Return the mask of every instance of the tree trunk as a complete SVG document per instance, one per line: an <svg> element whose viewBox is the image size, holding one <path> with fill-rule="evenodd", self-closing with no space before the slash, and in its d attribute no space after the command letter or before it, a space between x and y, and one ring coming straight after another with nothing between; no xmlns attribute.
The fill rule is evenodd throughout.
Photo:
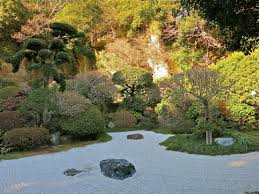
<svg viewBox="0 0 259 194"><path fill-rule="evenodd" d="M205 111L205 119L208 123L209 119L209 106L207 101L202 102L204 103Z"/></svg>
<svg viewBox="0 0 259 194"><path fill-rule="evenodd" d="M206 144L208 145L212 145L213 142L212 131L208 130L206 132Z"/></svg>
<svg viewBox="0 0 259 194"><path fill-rule="evenodd" d="M206 132L206 143L207 145L211 145L213 142L212 132L211 129L207 129ZM205 115L204 115L206 123L207 121L208 123L210 118L209 111L209 105L208 101L203 101L205 109Z"/></svg>
<svg viewBox="0 0 259 194"><path fill-rule="evenodd" d="M209 145L209 131L206 131L206 144Z"/></svg>
<svg viewBox="0 0 259 194"><path fill-rule="evenodd" d="M43 87L46 88L47 88L48 84L48 79L45 75L43 78Z"/></svg>

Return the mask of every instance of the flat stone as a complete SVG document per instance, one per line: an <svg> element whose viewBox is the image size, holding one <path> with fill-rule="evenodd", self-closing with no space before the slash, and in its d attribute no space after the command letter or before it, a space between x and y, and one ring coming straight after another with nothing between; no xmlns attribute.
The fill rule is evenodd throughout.
<svg viewBox="0 0 259 194"><path fill-rule="evenodd" d="M50 135L50 140L53 145L59 145L60 143L60 134L61 136L60 132L56 132Z"/></svg>
<svg viewBox="0 0 259 194"><path fill-rule="evenodd" d="M106 160L102 160L100 163L101 173L102 171L103 175L114 179L123 180L130 177L136 172L135 168L133 164L124 159L108 159Z"/></svg>
<svg viewBox="0 0 259 194"><path fill-rule="evenodd" d="M136 140L144 139L144 136L141 134L129 134L131 135L127 135L127 139Z"/></svg>
<svg viewBox="0 0 259 194"><path fill-rule="evenodd" d="M78 174L84 172L82 170L78 170L73 168L69 169L68 169L63 172L64 175L69 176L74 176Z"/></svg>
<svg viewBox="0 0 259 194"><path fill-rule="evenodd" d="M108 128L114 128L115 126L115 124L113 122L109 122L108 124Z"/></svg>
<svg viewBox="0 0 259 194"><path fill-rule="evenodd" d="M226 137L228 138L215 138L214 141L216 143L223 146L229 146L234 144L234 139L230 137Z"/></svg>

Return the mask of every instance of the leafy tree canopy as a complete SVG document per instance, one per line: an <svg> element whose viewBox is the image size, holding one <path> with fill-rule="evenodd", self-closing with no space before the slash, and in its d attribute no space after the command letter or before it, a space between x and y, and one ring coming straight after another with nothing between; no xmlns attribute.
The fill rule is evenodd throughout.
<svg viewBox="0 0 259 194"><path fill-rule="evenodd" d="M146 70L147 69L136 67L127 67L125 68L114 73L114 74L112 79L114 83L123 87L122 93L123 91L124 95L125 93L133 97L135 95L143 88L151 86L153 82L153 78L151 73Z"/></svg>
<svg viewBox="0 0 259 194"><path fill-rule="evenodd" d="M9 39L10 39L12 34L15 32L19 31L21 26L26 20L28 17L28 11L24 6L21 1L22 0L0 0L0 40Z"/></svg>
<svg viewBox="0 0 259 194"><path fill-rule="evenodd" d="M72 25L85 32L88 32L92 30L95 25L100 19L102 12L100 5L100 1L96 0L76 0L76 1L66 4L63 9L60 10L55 16L56 21L65 22Z"/></svg>
<svg viewBox="0 0 259 194"><path fill-rule="evenodd" d="M41 77L39 77L39 81L42 79L44 87L47 87L50 79L54 80L60 84L60 89L63 90L65 89L65 85L64 76L62 72L62 65L67 64L71 64L71 57L69 51L66 47L65 43L66 43L70 40L78 35L77 30L71 26L67 24L59 23L50 23L51 32L53 36L52 40L48 41L43 39L33 38L26 40L23 45L23 49L19 51L11 58L9 62L11 62L13 66L13 72L19 71L20 65L24 62L28 71L36 71L40 73ZM23 61L26 59L26 62Z"/></svg>
<svg viewBox="0 0 259 194"><path fill-rule="evenodd" d="M247 0L243 1L237 0L209 0L205 1L201 0L186 0L190 5L200 10L208 20L214 22L220 26L222 32L225 36L225 40L229 47L233 49L240 49L240 42L243 37L259 37L259 32L258 30L259 26L258 19L258 15L257 0Z"/></svg>
<svg viewBox="0 0 259 194"><path fill-rule="evenodd" d="M256 115L255 111L258 106L259 97L257 96L252 97L251 92L258 92L258 81L259 73L258 69L259 59L259 49L257 49L249 55L245 56L243 52L236 52L212 66L211 68L216 70L226 77L224 84L231 84L231 87L229 89L231 93L227 97L227 104L232 114L232 118L237 121L241 124L244 124L248 122L252 123L256 122Z"/></svg>

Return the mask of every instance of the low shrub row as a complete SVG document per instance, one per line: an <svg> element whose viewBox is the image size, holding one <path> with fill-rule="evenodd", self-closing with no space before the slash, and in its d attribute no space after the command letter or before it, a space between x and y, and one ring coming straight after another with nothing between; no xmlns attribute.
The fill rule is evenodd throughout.
<svg viewBox="0 0 259 194"><path fill-rule="evenodd" d="M259 141L247 132L247 133L240 132L232 130L230 130L225 133L224 132L224 136L233 137L235 141L233 145L227 146L218 145L218 144L207 145L205 139L203 138L204 139L199 138L199 139L193 135L182 134L171 137L161 143L161 145L166 146L167 150L169 150L185 152L192 154L211 155L223 155L234 154L245 153L255 151L259 151Z"/></svg>
<svg viewBox="0 0 259 194"><path fill-rule="evenodd" d="M14 148L18 150L24 150L33 148L46 144L48 144L49 140L49 133L48 129L44 128L15 128L17 129L13 129L5 133L3 137L3 142L6 147L9 147Z"/></svg>
<svg viewBox="0 0 259 194"><path fill-rule="evenodd" d="M23 127L26 123L26 121L23 115L14 111L7 111L3 112L0 112L0 129L6 131L10 130L14 128L19 128Z"/></svg>
<svg viewBox="0 0 259 194"><path fill-rule="evenodd" d="M86 112L80 113L73 117L69 117L62 119L61 126L62 131L67 134L69 134L75 137L80 138L84 138L88 136L92 136L100 134L103 131L105 123L101 113L95 106L90 107Z"/></svg>

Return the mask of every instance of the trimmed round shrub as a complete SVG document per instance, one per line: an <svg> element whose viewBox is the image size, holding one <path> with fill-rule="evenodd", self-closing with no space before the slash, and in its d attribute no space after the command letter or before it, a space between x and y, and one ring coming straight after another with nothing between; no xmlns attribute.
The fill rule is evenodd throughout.
<svg viewBox="0 0 259 194"><path fill-rule="evenodd" d="M45 40L36 38L32 38L27 40L24 42L24 47L27 49L38 51L42 49L48 48L47 47L47 42Z"/></svg>
<svg viewBox="0 0 259 194"><path fill-rule="evenodd" d="M79 75L77 79L71 80L67 80L66 90L72 91L76 91L82 95L86 98L87 98L94 104L98 106L103 105L107 105L112 103L115 95L116 95L117 89L114 84L113 84L109 75L98 71L91 71L86 73Z"/></svg>
<svg viewBox="0 0 259 194"><path fill-rule="evenodd" d="M69 117L62 119L61 126L62 130L67 134L71 135L75 137L82 138L96 135L102 132L104 128L105 124L104 118L102 116L101 112L94 106L92 106L85 112L79 114L73 117Z"/></svg>
<svg viewBox="0 0 259 194"><path fill-rule="evenodd" d="M71 36L76 35L78 33L77 29L76 29L72 26L68 24L64 23L56 22L49 24L49 26L52 30L52 34L57 37L60 36L70 35Z"/></svg>
<svg viewBox="0 0 259 194"><path fill-rule="evenodd" d="M5 134L3 137L3 142L6 147L12 147L20 150L29 149L37 147L41 145L47 144L49 140L49 133L48 129L42 128L15 128L17 129L13 129L5 133Z"/></svg>
<svg viewBox="0 0 259 194"><path fill-rule="evenodd" d="M137 122L137 120L134 115L127 111L118 111L120 112L116 112L114 116L113 121L116 127L123 128L131 128L135 126Z"/></svg>
<svg viewBox="0 0 259 194"><path fill-rule="evenodd" d="M0 112L0 129L7 131L14 128L18 128L23 127L26 123L26 122L22 114L20 114L14 111L8 111L4 112Z"/></svg>
<svg viewBox="0 0 259 194"><path fill-rule="evenodd" d="M58 109L60 115L65 116L74 116L80 113L84 112L90 107L91 101L87 99L82 95L74 91L66 91L62 93L61 92L57 94L56 99L56 101Z"/></svg>

